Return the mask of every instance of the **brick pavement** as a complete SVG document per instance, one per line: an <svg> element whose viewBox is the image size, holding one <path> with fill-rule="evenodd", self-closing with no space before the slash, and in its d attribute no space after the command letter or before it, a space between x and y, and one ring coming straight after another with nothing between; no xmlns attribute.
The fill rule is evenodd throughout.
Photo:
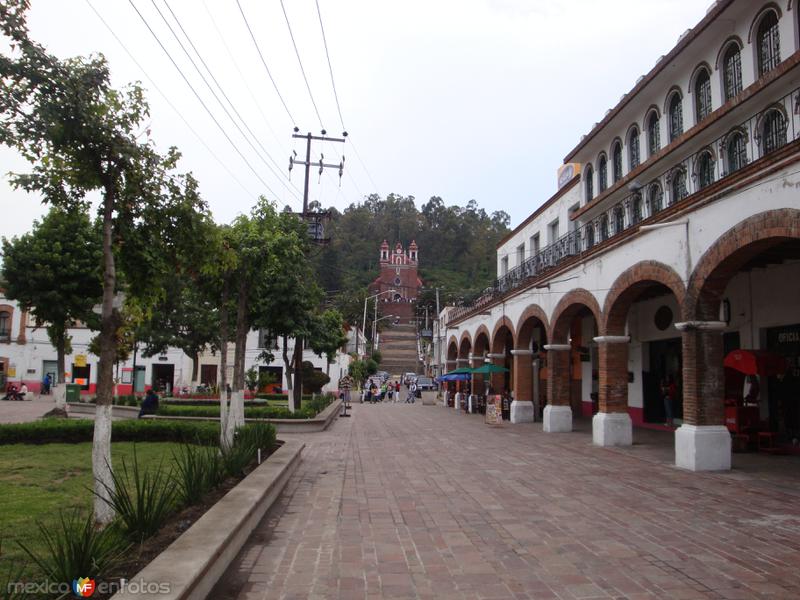
<svg viewBox="0 0 800 600"><path fill-rule="evenodd" d="M33 401L0 401L0 423L18 423L36 420L46 413L54 408L55 404L52 396L44 396L34 395Z"/></svg>
<svg viewBox="0 0 800 600"><path fill-rule="evenodd" d="M643 442L626 449L593 448L588 422L577 422L581 431L565 434L543 434L540 424L485 426L480 419L435 406L355 405L352 418L337 420L326 433L302 436L307 445L302 463L277 505L268 513L210 597L215 599L376 598L489 599L557 598L564 599L615 598L800 598L800 462L797 457L767 457L769 468L761 469L765 457L744 457L731 473L694 474L673 467L670 434L637 431L635 438Z"/></svg>

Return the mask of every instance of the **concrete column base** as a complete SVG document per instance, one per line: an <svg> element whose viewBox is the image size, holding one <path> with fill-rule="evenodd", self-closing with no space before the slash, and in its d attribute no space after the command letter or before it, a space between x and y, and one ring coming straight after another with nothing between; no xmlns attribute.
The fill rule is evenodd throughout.
<svg viewBox="0 0 800 600"><path fill-rule="evenodd" d="M471 394L468 396L467 403L467 411L470 415L474 413L474 396L475 395Z"/></svg>
<svg viewBox="0 0 800 600"><path fill-rule="evenodd" d="M572 432L572 412L571 407L567 406L553 405L547 405L544 410L543 421L543 431L549 433L568 432Z"/></svg>
<svg viewBox="0 0 800 600"><path fill-rule="evenodd" d="M532 402L528 401L519 401L515 400L511 402L510 411L510 417L511 423L517 423L534 422L534 407Z"/></svg>
<svg viewBox="0 0 800 600"><path fill-rule="evenodd" d="M719 471L731 469L731 438L728 429L724 426L697 426L684 424L675 431L675 460L676 466L693 471Z"/></svg>
<svg viewBox="0 0 800 600"><path fill-rule="evenodd" d="M598 413L594 415L592 422L593 436L593 443L598 446L628 446L632 445L632 422L628 413Z"/></svg>
<svg viewBox="0 0 800 600"><path fill-rule="evenodd" d="M453 407L457 412L460 408L460 404L463 396L463 393L460 392L455 394L454 403L454 407Z"/></svg>

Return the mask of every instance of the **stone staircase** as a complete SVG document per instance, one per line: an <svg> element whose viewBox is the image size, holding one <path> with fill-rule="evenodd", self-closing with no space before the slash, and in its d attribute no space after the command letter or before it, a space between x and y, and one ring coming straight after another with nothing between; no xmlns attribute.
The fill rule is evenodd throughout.
<svg viewBox="0 0 800 600"><path fill-rule="evenodd" d="M416 335L416 329L414 324L398 324L386 329L381 333L379 341L379 348L382 358L379 368L388 372L393 376L401 376L406 372L418 373L420 368L418 358Z"/></svg>

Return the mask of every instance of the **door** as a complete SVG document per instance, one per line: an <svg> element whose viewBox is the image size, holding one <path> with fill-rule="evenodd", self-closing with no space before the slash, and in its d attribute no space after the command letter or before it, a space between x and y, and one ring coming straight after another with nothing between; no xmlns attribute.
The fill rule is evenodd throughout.
<svg viewBox="0 0 800 600"><path fill-rule="evenodd" d="M174 365L157 363L152 365L152 379L151 383L152 387L156 389L158 393L164 393L169 396L172 392L174 384Z"/></svg>
<svg viewBox="0 0 800 600"><path fill-rule="evenodd" d="M143 393L145 389L145 366L137 365L135 374L134 379L134 393Z"/></svg>
<svg viewBox="0 0 800 600"><path fill-rule="evenodd" d="M56 385L58 381L57 361L45 360L43 362L42 377L42 381L45 376L49 374L52 385Z"/></svg>
<svg viewBox="0 0 800 600"><path fill-rule="evenodd" d="M205 365L201 365L200 379L200 383L201 383L207 386L216 386L217 382L217 378L218 366L211 364L212 365L207 364Z"/></svg>

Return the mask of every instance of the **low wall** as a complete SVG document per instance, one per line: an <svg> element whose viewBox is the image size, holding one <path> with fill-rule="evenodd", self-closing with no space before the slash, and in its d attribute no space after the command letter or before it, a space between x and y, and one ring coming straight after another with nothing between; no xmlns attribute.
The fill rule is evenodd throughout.
<svg viewBox="0 0 800 600"><path fill-rule="evenodd" d="M67 405L68 414L73 415L95 415L96 409L96 405L92 403L82 403L68 402ZM121 406L114 405L112 408L112 418L124 419L127 418L137 418L139 411L139 407Z"/></svg>
<svg viewBox="0 0 800 600"><path fill-rule="evenodd" d="M205 600L266 512L276 500L299 465L304 444L294 441L286 441L279 449L212 507L185 532L141 571L134 576L131 581L169 585L169 592L144 593L139 590L123 590L112 596L112 600L140 600L144 598L163 600Z"/></svg>

